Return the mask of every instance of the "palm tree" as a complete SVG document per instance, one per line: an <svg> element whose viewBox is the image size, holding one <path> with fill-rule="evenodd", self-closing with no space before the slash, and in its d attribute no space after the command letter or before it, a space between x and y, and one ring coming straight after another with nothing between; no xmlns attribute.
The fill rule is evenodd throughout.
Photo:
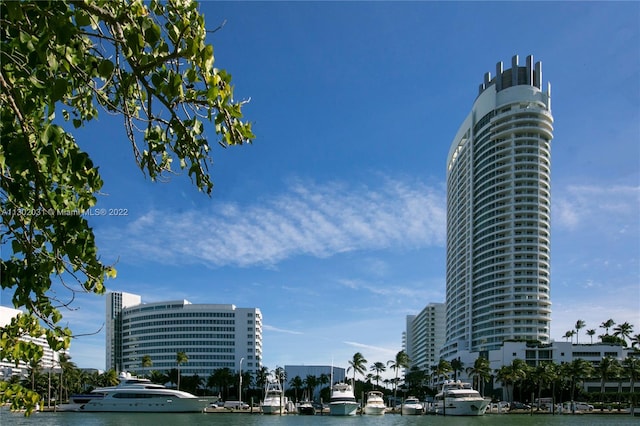
<svg viewBox="0 0 640 426"><path fill-rule="evenodd" d="M515 358L512 362L512 366L514 374L514 394L515 392L515 386L518 385L520 400L522 400L521 395L523 382L526 380L530 373L531 367L523 360Z"/></svg>
<svg viewBox="0 0 640 426"><path fill-rule="evenodd" d="M144 355L141 360L141 364L144 369L148 369L148 368L152 367L153 363L151 358L150 355ZM145 376L147 375L146 373Z"/></svg>
<svg viewBox="0 0 640 426"><path fill-rule="evenodd" d="M590 336L591 342L589 343L593 344L593 337L596 333L596 330L594 329L589 329L585 331L588 336Z"/></svg>
<svg viewBox="0 0 640 426"><path fill-rule="evenodd" d="M438 379L442 376L446 377L445 378L445 379L449 377L449 373L453 371L451 364L447 361L443 359L440 359L434 371Z"/></svg>
<svg viewBox="0 0 640 426"><path fill-rule="evenodd" d="M631 334L633 331L633 325L627 322L618 325L614 328L614 332L613 334L614 336L622 338L624 342L624 343L626 347L626 339L630 338Z"/></svg>
<svg viewBox="0 0 640 426"><path fill-rule="evenodd" d="M572 343L572 338L575 333L576 333L575 330L569 330L564 334L563 338L567 339L568 342L570 338Z"/></svg>
<svg viewBox="0 0 640 426"><path fill-rule="evenodd" d="M360 352L356 352L353 356L352 360L348 362L350 367L347 370L347 375L351 369L353 372L353 383L355 387L355 380L356 372L363 375L366 370L366 365L367 361L364 357Z"/></svg>
<svg viewBox="0 0 640 426"><path fill-rule="evenodd" d="M176 355L177 371L178 369L177 380L177 388L179 391L180 387L180 365L185 363L188 362L188 357L185 352L179 351L178 351Z"/></svg>
<svg viewBox="0 0 640 426"><path fill-rule="evenodd" d="M379 376L377 376L372 373L368 373L365 377L364 375L365 383L369 385L369 387L373 387L372 382L377 379L375 378L378 377L379 379Z"/></svg>
<svg viewBox="0 0 640 426"><path fill-rule="evenodd" d="M28 369L30 373L31 383L31 390L34 391L36 390L36 376L39 371L41 367L41 360L34 357L30 360L28 364L29 368Z"/></svg>
<svg viewBox="0 0 640 426"><path fill-rule="evenodd" d="M255 383L257 387L262 390L263 392L266 387L267 381L268 383L269 370L266 366L262 366L259 370L256 371L255 376ZM261 396L264 397L264 394Z"/></svg>
<svg viewBox="0 0 640 426"><path fill-rule="evenodd" d="M279 382L283 384L285 383L287 378L286 373L283 367L281 367L277 366L273 372L274 378Z"/></svg>
<svg viewBox="0 0 640 426"><path fill-rule="evenodd" d="M293 388L294 388L295 402L298 402L298 391L303 388L304 384L303 381L300 376L296 376L289 381L289 385Z"/></svg>
<svg viewBox="0 0 640 426"><path fill-rule="evenodd" d="M631 415L634 415L634 408L637 402L637 398L634 387L636 381L640 379L640 359L633 357L628 356L623 360L622 365L624 370L624 374L628 376L630 381L630 387L631 403L630 405Z"/></svg>
<svg viewBox="0 0 640 426"><path fill-rule="evenodd" d="M427 376L425 371L414 364L410 369L405 376L405 384L409 393L422 393L422 388L424 387L424 383Z"/></svg>
<svg viewBox="0 0 640 426"><path fill-rule="evenodd" d="M325 385L330 384L330 376L324 373L322 373L318 378L318 385L321 386Z"/></svg>
<svg viewBox="0 0 640 426"><path fill-rule="evenodd" d="M570 391L571 393L571 401L575 400L574 399L576 383L589 377L593 374L594 369L591 363L585 360L580 358L576 358L570 363L563 364L563 372L566 377L569 378L571 385Z"/></svg>
<svg viewBox="0 0 640 426"><path fill-rule="evenodd" d="M505 388L507 393L507 399L510 403L512 400L509 394L509 388L510 384L515 390L515 385L524 380L527 376L527 365L522 359L514 359L510 365L505 365L496 371L496 379L501 382Z"/></svg>
<svg viewBox="0 0 640 426"><path fill-rule="evenodd" d="M382 362L375 362L374 364L370 366L370 371L376 372L373 378L376 382L376 387L379 387L379 381L381 378L380 373L384 372L386 371L386 367L384 363Z"/></svg>
<svg viewBox="0 0 640 426"><path fill-rule="evenodd" d="M396 355L394 360L387 361L387 365L393 370L395 371L394 390L394 407L395 405L397 388L398 378L398 373L400 369L405 369L409 367L410 361L409 357L405 351L401 349Z"/></svg>
<svg viewBox="0 0 640 426"><path fill-rule="evenodd" d="M167 376L159 371L155 370L151 370L149 375L149 379L154 383L160 384L164 384L169 380Z"/></svg>
<svg viewBox="0 0 640 426"><path fill-rule="evenodd" d="M496 370L496 381L501 382L506 392L506 401L511 402L511 398L509 392L509 388L514 382L513 371L511 365L504 365Z"/></svg>
<svg viewBox="0 0 640 426"><path fill-rule="evenodd" d="M100 375L100 386L106 387L113 386L117 385L120 381L118 375L114 369L110 369Z"/></svg>
<svg viewBox="0 0 640 426"><path fill-rule="evenodd" d="M312 400L314 396L315 390L315 389L318 385L318 381L319 382L317 377L313 375L307 375L303 382L307 391L309 400Z"/></svg>
<svg viewBox="0 0 640 426"><path fill-rule="evenodd" d="M533 382L537 384L538 401L540 401L542 389L553 383L557 377L557 364L550 362L541 362L531 373L531 378ZM540 405L538 403L538 410L540 409Z"/></svg>
<svg viewBox="0 0 640 426"><path fill-rule="evenodd" d="M601 322L600 328L604 328L606 331L605 335L609 335L609 329L614 325L616 324L614 320L612 319L608 319L608 320L602 323Z"/></svg>
<svg viewBox="0 0 640 426"><path fill-rule="evenodd" d="M484 396L484 384L491 378L491 373L490 364L488 359L483 357L478 357L474 362L473 367L468 367L466 370L467 374L471 377L474 382L474 388L479 390L482 396ZM475 382L477 378L477 386Z"/></svg>
<svg viewBox="0 0 640 426"><path fill-rule="evenodd" d="M71 357L65 353L59 353L59 364L61 369L60 373L59 394L58 396L61 401L67 401L69 393L69 389L73 383L77 383L78 379L78 370L75 364L71 361Z"/></svg>
<svg viewBox="0 0 640 426"><path fill-rule="evenodd" d="M585 327L586 325L585 321L579 319L576 323L574 327L575 327L576 335L576 344L578 344L579 330Z"/></svg>
<svg viewBox="0 0 640 426"><path fill-rule="evenodd" d="M609 356L605 356L601 361L596 369L601 379L601 398L602 406L601 411L604 407L605 382L609 379L618 375L620 368L618 361L614 358Z"/></svg>
<svg viewBox="0 0 640 426"><path fill-rule="evenodd" d="M457 358L452 360L450 363L454 376L454 381L457 381L458 373L464 371L464 364L460 359L460 357Z"/></svg>
<svg viewBox="0 0 640 426"><path fill-rule="evenodd" d="M222 395L223 399L226 399L228 392L228 388L231 383L235 383L235 379L234 375L231 370L227 367L223 368L217 369L207 378L207 387L212 388L216 387L218 391L222 390Z"/></svg>
<svg viewBox="0 0 640 426"><path fill-rule="evenodd" d="M631 342L631 346L633 349L637 345L638 345L640 349L640 334L635 334L635 335L631 337L630 342Z"/></svg>

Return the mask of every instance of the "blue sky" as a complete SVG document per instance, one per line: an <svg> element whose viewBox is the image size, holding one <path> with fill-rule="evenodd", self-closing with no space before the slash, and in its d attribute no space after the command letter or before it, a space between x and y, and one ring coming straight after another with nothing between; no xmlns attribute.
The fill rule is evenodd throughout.
<svg viewBox="0 0 640 426"><path fill-rule="evenodd" d="M145 302L186 299L193 303L230 303L240 307L260 307L264 320L264 364L271 369L288 364L334 364L342 367L359 350L370 363L391 360L401 348L406 315L415 314L430 302L445 302L445 160L453 137L472 105L485 72L494 72L498 60L508 68L513 54L542 61L544 83L551 81L555 132L552 144L552 337L558 341L581 318L591 329L608 319L631 322L640 333L640 3L630 2L401 2L203 2L201 8L211 29L226 20L224 28L210 36L218 66L232 73L236 99L251 99L244 111L258 137L252 145L226 150L214 145L212 173L215 187L211 198L196 191L186 176L174 176L169 182L152 183L137 169L121 121L104 113L76 136L98 165L105 183L98 207L127 209L128 216L90 218L104 262L117 262L118 278L106 283L109 290L140 294ZM104 297L83 294L64 318L79 336L71 345L71 359L80 367L104 368ZM10 304L10 294L4 291L1 303ZM579 341L589 341L583 330Z"/></svg>

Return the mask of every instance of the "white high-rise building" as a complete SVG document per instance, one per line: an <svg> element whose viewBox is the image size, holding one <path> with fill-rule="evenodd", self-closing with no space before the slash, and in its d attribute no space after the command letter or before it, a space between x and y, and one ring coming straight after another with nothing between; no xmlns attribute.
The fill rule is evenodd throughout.
<svg viewBox="0 0 640 426"><path fill-rule="evenodd" d="M510 69L504 70L502 62L497 64L495 78L486 73L471 111L460 127L451 145L447 160L447 246L446 279L446 343L440 355L449 360L459 351L473 352L498 349L505 340L534 340L549 342L551 313L550 288L550 148L553 128L550 85L543 91L541 63L535 63L529 55L524 66L520 66L515 55Z"/></svg>
<svg viewBox="0 0 640 426"><path fill-rule="evenodd" d="M164 372L178 367L176 361L178 352L184 352L189 360L180 366L181 374L206 377L218 369L227 368L237 372L256 372L262 365L262 316L259 308L239 308L230 304L193 304L186 300L158 302L146 304L140 303L140 296L123 293L110 293L107 303L107 316L114 315L107 323L107 370L145 372L156 370ZM151 367L143 367L142 358L148 355L152 363ZM119 302L119 307L113 308Z"/></svg>
<svg viewBox="0 0 640 426"><path fill-rule="evenodd" d="M411 367L418 367L427 370L432 366L437 364L439 360L439 353L445 341L445 303L429 303L421 312L416 315L408 315L406 318L406 328L404 342L404 349L411 361Z"/></svg>
<svg viewBox="0 0 640 426"><path fill-rule="evenodd" d="M122 327L121 314L123 309L141 304L141 296L122 292L112 292L107 294L106 311L106 340L105 344L106 352L106 370L123 371L122 364Z"/></svg>

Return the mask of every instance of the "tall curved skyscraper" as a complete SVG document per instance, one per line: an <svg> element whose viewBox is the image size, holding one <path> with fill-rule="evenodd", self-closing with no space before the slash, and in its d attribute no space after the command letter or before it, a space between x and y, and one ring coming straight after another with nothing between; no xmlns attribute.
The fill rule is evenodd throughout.
<svg viewBox="0 0 640 426"><path fill-rule="evenodd" d="M452 143L447 160L447 253L446 276L446 342L440 355L448 360L459 351L475 352L499 348L506 339L549 341L551 308L550 291L550 148L553 128L550 84L543 92L541 62L533 64L533 57L528 55L525 66L518 65L518 56L513 56L512 68L504 70L502 62L497 63L495 78L487 72L471 111L460 127Z"/></svg>

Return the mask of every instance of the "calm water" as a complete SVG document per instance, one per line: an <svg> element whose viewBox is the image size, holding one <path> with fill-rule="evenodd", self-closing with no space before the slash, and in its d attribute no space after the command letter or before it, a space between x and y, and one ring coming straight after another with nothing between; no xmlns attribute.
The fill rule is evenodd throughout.
<svg viewBox="0 0 640 426"><path fill-rule="evenodd" d="M166 414L132 413L128 414L118 413L77 413L71 412L49 413L37 413L28 418L18 413L0 411L0 425L5 426L41 425L66 426L121 426L125 425L142 426L158 426L162 425L181 426L296 426L395 426L414 425L445 426L488 425L539 426L554 425L583 426L635 425L639 426L640 418L627 415L552 415L494 414L478 417L405 416L395 415L342 417L320 416L272 416L241 414Z"/></svg>

